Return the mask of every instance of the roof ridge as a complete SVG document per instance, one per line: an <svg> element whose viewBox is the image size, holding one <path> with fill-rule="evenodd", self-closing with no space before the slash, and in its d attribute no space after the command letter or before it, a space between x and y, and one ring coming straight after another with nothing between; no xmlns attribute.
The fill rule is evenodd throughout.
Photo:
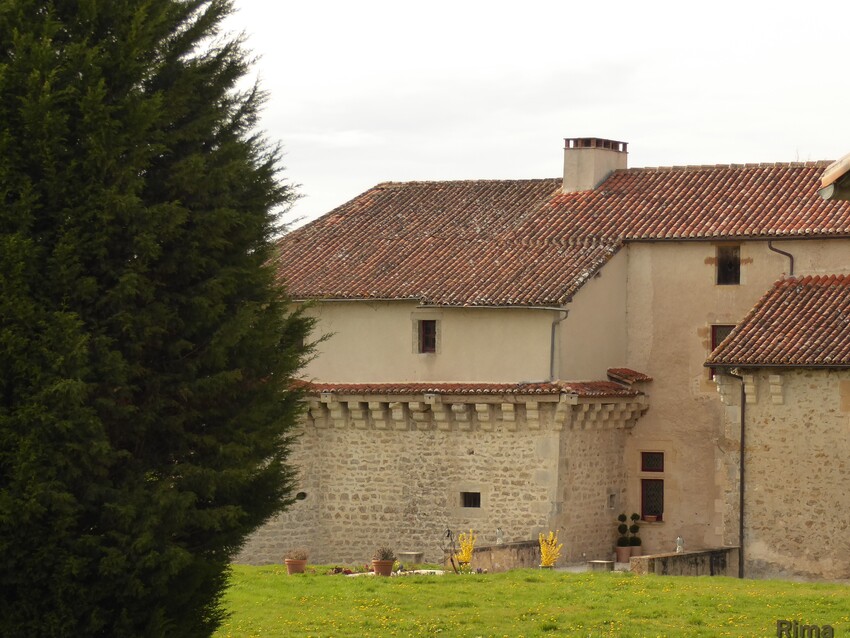
<svg viewBox="0 0 850 638"><path fill-rule="evenodd" d="M631 167L623 169L619 169L614 172L661 172L695 170L749 169L764 168L824 168L833 162L830 160L815 160L811 161L775 162L741 163L717 164L687 165L651 166L643 167Z"/></svg>
<svg viewBox="0 0 850 638"><path fill-rule="evenodd" d="M443 180L436 179L428 180L385 181L378 183L369 190L380 189L402 188L416 185L431 186L463 185L480 184L532 183L541 183L550 181L557 182L561 182L563 177L548 177L546 178L515 178L495 179L491 178L487 179L465 179Z"/></svg>

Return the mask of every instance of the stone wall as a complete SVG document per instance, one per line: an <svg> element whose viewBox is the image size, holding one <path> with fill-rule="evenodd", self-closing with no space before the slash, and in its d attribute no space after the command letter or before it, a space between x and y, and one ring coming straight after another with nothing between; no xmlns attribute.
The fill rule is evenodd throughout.
<svg viewBox="0 0 850 638"><path fill-rule="evenodd" d="M520 541L508 543L475 547L470 567L473 571L480 569L489 573L502 572L519 568L537 568L540 564L540 548L538 540L532 541ZM444 556L443 561L446 569L453 569L451 561L451 553L447 552Z"/></svg>
<svg viewBox="0 0 850 638"><path fill-rule="evenodd" d="M850 371L788 369L780 372L768 371L745 372L746 407L744 568L746 577L775 577L846 579L850 577L850 493L845 487L850 479ZM727 407L727 436L737 444L729 444L726 495L729 522L725 538L737 540L739 492L738 473L740 437L740 382L724 374L718 386Z"/></svg>
<svg viewBox="0 0 850 638"><path fill-rule="evenodd" d="M623 451L630 430L623 428L595 428L587 429L576 428L565 431L562 444L562 469L559 487L561 506L552 529L559 529L559 539L564 545L559 563L570 563L596 559L611 559L616 538L616 517L623 510L626 492L626 470Z"/></svg>
<svg viewBox="0 0 850 638"><path fill-rule="evenodd" d="M688 576L723 576L738 577L738 547L723 547L677 553L667 553L632 557L630 561L630 568L633 573L645 575L646 574Z"/></svg>
<svg viewBox="0 0 850 638"><path fill-rule="evenodd" d="M624 434L646 408L645 398L579 400L574 397L528 398L507 403L486 398L432 398L430 406L418 397L370 397L351 400L325 397L326 402L314 400L291 457L300 471L298 489L307 496L252 536L236 561L258 564L278 562L288 547L306 546L313 562L366 563L378 545L388 545L399 551L423 551L426 562L441 562L446 528L457 534L474 528L481 544L496 544L498 527L505 542L536 538L539 532L561 528L568 560L575 556L611 553L614 513L608 509L609 493L623 491L622 447ZM463 492L480 494L480 507L463 507Z"/></svg>

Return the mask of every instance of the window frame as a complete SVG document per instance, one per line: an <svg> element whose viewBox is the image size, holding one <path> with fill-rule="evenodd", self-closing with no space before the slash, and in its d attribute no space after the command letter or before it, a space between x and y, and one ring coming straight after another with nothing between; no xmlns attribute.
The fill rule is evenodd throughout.
<svg viewBox="0 0 850 638"><path fill-rule="evenodd" d="M655 521L664 521L665 494L665 486L667 463L667 456L666 451L657 449L648 449L639 451L640 457L639 477L640 485L640 513L642 521L647 521L646 516L656 516ZM661 511L657 513L648 512L646 503L647 499L647 489L652 485L656 485L660 486L661 494L660 499ZM646 469L655 464L648 464L646 455L661 455L660 469Z"/></svg>
<svg viewBox="0 0 850 638"><path fill-rule="evenodd" d="M417 335L418 353L423 354L436 354L437 350L437 336L438 328L436 319L419 319L417 322Z"/></svg>

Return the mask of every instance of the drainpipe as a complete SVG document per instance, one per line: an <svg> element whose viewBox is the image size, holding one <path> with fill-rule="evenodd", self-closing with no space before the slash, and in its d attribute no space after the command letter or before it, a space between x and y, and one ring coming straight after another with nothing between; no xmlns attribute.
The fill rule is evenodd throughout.
<svg viewBox="0 0 850 638"><path fill-rule="evenodd" d="M790 269L789 276L794 277L794 258L792 254L774 247L772 243L772 240L768 240L768 248L772 251L785 256L789 258L790 263L789 268Z"/></svg>
<svg viewBox="0 0 850 638"><path fill-rule="evenodd" d="M731 370L726 373L738 379L741 385L740 396L740 452L739 475L739 562L738 577L744 579L744 532L745 528L744 521L745 510L744 506L745 502L745 412L746 401L745 383L742 375L737 374Z"/></svg>
<svg viewBox="0 0 850 638"><path fill-rule="evenodd" d="M555 381L555 347L556 329L559 323L566 319L569 311L566 309L555 309L556 312L563 313L562 317L554 319L551 326L550 345L550 358L549 381L551 382Z"/></svg>

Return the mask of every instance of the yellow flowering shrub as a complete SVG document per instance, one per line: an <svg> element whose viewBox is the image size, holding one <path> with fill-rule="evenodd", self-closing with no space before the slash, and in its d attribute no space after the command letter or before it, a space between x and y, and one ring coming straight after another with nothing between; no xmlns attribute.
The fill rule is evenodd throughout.
<svg viewBox="0 0 850 638"><path fill-rule="evenodd" d="M468 535L462 532L458 536L458 541L460 545L460 550L456 555L457 561L462 564L467 564L471 562L475 543L477 538L471 528Z"/></svg>
<svg viewBox="0 0 850 638"><path fill-rule="evenodd" d="M539 536L539 541L541 556L541 565L546 567L554 565L560 556L560 554L563 544L559 544L556 532L550 531L548 537L540 533Z"/></svg>

